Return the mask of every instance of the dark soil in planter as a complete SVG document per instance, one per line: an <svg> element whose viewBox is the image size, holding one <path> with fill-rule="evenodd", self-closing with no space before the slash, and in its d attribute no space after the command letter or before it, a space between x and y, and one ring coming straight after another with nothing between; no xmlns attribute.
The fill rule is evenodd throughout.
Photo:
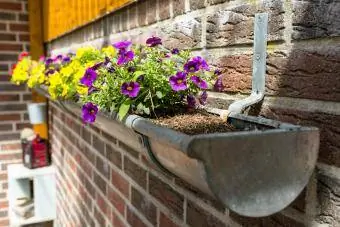
<svg viewBox="0 0 340 227"><path fill-rule="evenodd" d="M198 112L194 112L192 113L185 113L173 116L167 116L151 120L156 124L179 131L186 134L190 135L205 134L210 133L227 132L236 131L236 129L218 116L213 115L209 114L205 114Z"/></svg>

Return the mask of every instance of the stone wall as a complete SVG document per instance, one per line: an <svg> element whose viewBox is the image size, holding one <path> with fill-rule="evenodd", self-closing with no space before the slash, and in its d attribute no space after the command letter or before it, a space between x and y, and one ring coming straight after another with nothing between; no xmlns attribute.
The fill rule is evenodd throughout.
<svg viewBox="0 0 340 227"><path fill-rule="evenodd" d="M211 93L210 105L226 108L229 101L246 97L251 90L251 74L253 27L254 13L259 12L269 12L269 20L266 95L265 100L248 113L297 124L320 127L321 131L321 146L317 168L308 185L295 202L278 214L265 218L243 218L225 209L217 202L177 178L167 176L150 167L141 153L130 149L122 142L108 136L98 128L91 126L84 127L77 117L63 113L54 105L49 115L53 119L50 124L53 159L58 168L58 223L63 226L69 223L73 226L126 226L203 226L317 226L321 224L332 226L340 226L340 129L340 36L340 1L294 1L272 0L253 1L237 0L233 1L219 0L142 0L116 12L112 13L49 43L49 50L55 53L65 53L76 50L80 46L89 44L99 47L124 39L128 39L134 42L143 42L151 35L161 36L166 47L190 48L197 54L204 56L210 63L223 69L224 93Z"/></svg>
<svg viewBox="0 0 340 227"><path fill-rule="evenodd" d="M19 53L23 51L29 51L29 37L27 1L6 0L0 2L0 226L8 226L7 179L7 165L11 163L16 163L21 162L21 149L19 141L19 132L25 127L29 126L28 116L26 110L26 104L31 98L31 94L25 86L17 86L9 83L11 67L17 61Z"/></svg>

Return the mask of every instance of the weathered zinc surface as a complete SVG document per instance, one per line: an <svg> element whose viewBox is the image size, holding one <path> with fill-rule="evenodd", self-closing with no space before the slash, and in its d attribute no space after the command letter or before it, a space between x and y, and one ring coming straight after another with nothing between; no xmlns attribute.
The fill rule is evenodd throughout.
<svg viewBox="0 0 340 227"><path fill-rule="evenodd" d="M254 13L259 12L268 12L269 16L266 97L263 103L250 111L251 114L257 114L274 119L303 125L316 126L321 129L321 145L317 169L309 184L293 204L280 213L264 218L244 218L223 208L221 204L176 177L166 175L152 168L143 154L128 147L124 142L108 136L96 127L85 127L77 117L66 114L56 106L52 105L50 112L50 131L54 162L58 168L58 225L85 226L155 226L162 227L173 226L214 227L227 226L311 226L321 224L332 226L340 226L340 126L340 5L339 1L301 1L265 0L261 1L193 0L141 0L136 3L111 14L50 43L48 48L56 52L67 52L85 44L91 44L98 47L123 39L129 39L135 42L144 42L149 35L157 35L162 37L167 47L189 48L206 57L209 62L220 67L223 72L223 82L225 86L223 94L213 93L210 104L221 107L236 98L241 98L248 94L251 88L251 62Z"/></svg>

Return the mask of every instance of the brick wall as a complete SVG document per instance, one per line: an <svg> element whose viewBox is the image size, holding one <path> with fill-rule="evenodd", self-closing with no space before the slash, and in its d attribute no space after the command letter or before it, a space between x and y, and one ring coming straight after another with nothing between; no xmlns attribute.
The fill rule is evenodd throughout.
<svg viewBox="0 0 340 227"><path fill-rule="evenodd" d="M225 89L223 93L211 93L211 105L225 108L231 100L243 98L249 93L251 86L251 62L253 31L253 17L256 12L269 12L269 22L266 97L262 103L251 110L249 114L257 114L274 119L299 124L316 126L321 129L321 146L317 168L308 185L295 202L278 214L265 218L243 218L225 209L216 201L190 186L182 180L161 173L150 167L143 154L124 145L124 141L119 141L94 126L83 126L78 117L64 113L53 104L50 114L50 131L54 162L58 169L58 214L57 223L61 226L68 224L72 226L118 226L203 226L317 226L321 224L332 226L340 226L340 101L340 20L340 1L294 1L272 0L252 1L238 0L234 1L218 0L141 0L136 3L104 17L48 44L49 49L55 53L73 51L80 46L89 44L99 47L123 39L129 39L135 42L144 42L147 37L153 34L162 37L166 46L193 49L195 53L203 55L212 64L219 66L223 72Z"/></svg>
<svg viewBox="0 0 340 227"><path fill-rule="evenodd" d="M0 226L8 226L8 220L7 216L8 212L7 193L7 165L11 163L16 163L21 161L21 151L19 141L19 134L20 130L29 125L26 110L26 104L31 98L30 92L23 86L17 86L13 85L9 82L11 67L17 60L19 53L23 51L29 51L28 15L26 1L11 0L0 1Z"/></svg>

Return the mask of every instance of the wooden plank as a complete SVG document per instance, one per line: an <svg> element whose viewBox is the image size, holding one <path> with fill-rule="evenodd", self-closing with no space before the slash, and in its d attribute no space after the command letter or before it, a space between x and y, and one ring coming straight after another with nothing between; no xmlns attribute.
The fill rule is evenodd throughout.
<svg viewBox="0 0 340 227"><path fill-rule="evenodd" d="M122 7L137 1L138 0L43 0L38 0L38 2L43 1L43 13L44 41L47 42L52 40L81 26L83 26L100 17L107 13L114 11Z"/></svg>
<svg viewBox="0 0 340 227"><path fill-rule="evenodd" d="M44 55L43 35L43 24L42 0L28 0L28 4L30 35L30 52L32 59L37 60ZM33 130L37 133L43 138L47 138L48 134L47 123L43 123L45 124L33 125ZM34 91L32 91L32 102L47 102L46 98L40 95Z"/></svg>

